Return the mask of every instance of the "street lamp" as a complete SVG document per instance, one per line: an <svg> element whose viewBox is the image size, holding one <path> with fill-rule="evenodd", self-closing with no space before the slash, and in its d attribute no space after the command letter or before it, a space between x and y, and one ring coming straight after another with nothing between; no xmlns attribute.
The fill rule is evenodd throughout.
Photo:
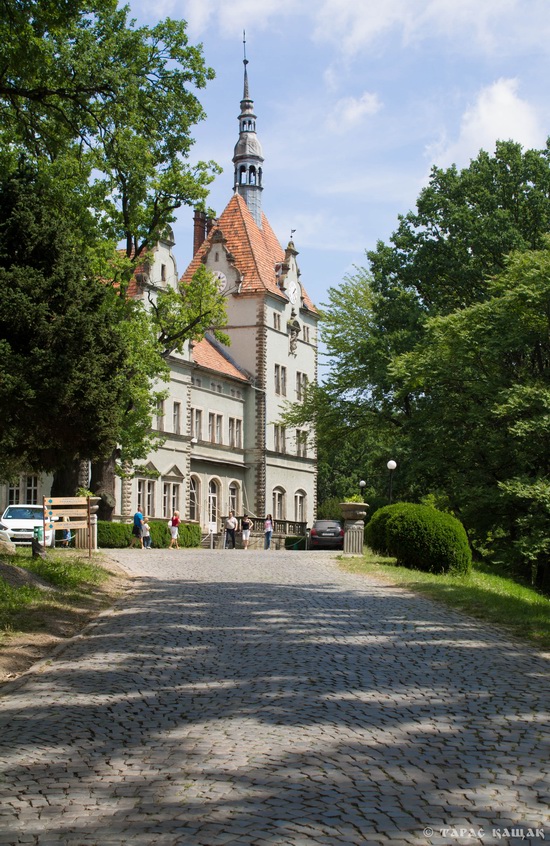
<svg viewBox="0 0 550 846"><path fill-rule="evenodd" d="M365 480L361 480L359 483L360 490L360 494L364 502L364 490L366 486L366 482Z"/></svg>
<svg viewBox="0 0 550 846"><path fill-rule="evenodd" d="M392 481L393 473L397 467L397 463L393 460L389 460L387 463L387 467L389 472L389 503L392 504Z"/></svg>

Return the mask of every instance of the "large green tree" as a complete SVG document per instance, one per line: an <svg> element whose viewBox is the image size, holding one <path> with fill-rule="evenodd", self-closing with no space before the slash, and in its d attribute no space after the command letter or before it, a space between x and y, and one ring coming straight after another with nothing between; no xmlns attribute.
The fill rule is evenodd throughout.
<svg viewBox="0 0 550 846"><path fill-rule="evenodd" d="M32 457L35 470L51 468L54 444L67 460L98 458L102 448L112 465L114 442L122 446L121 459L141 458L150 444L150 426L156 398L168 373L167 357L212 327L217 332L224 323L224 308L213 281L204 271L185 290L157 292L153 308L127 299L128 284L138 265L146 271L152 249L181 205L203 205L216 167L213 163L189 163L192 126L205 116L196 94L214 74L204 63L201 48L188 44L185 21L163 21L153 27L138 27L113 0L67 3L57 0L0 0L0 156L17 184L21 162L33 176L43 218L58 222L56 245L60 259L51 272L41 265L38 250L30 258L14 251L2 294L9 300L23 295L28 325L41 322L45 289L52 303L69 297L73 289L63 274L74 257L71 279L88 283L98 299L74 296L71 307L80 317L66 322L66 343L72 326L72 345L91 361L101 360L103 339L111 333L111 371L87 369L95 416L108 418L108 437L91 436L94 426L80 427L79 439L64 439L58 426L49 428L49 453L32 450L18 426L11 427L8 453L0 438L0 458L7 472L10 456ZM63 393L50 392L52 415L42 416L41 387L33 384L32 370L27 373L27 421L45 434L50 421L61 413ZM40 350L51 374L57 356L52 345L58 324L51 313L50 340L39 334L40 346L22 332L10 338L10 354L23 360L30 350ZM80 332L80 322L91 309L94 331ZM17 242L16 225L26 226L25 219L10 218L10 239ZM34 269L44 276L44 290L33 278ZM6 392L0 399L7 404L12 399ZM123 241L124 256L115 248Z"/></svg>
<svg viewBox="0 0 550 846"><path fill-rule="evenodd" d="M518 356L514 323L517 313L501 291L520 283L520 257L533 261L532 274L539 275L541 256L546 255L545 237L550 230L550 149L523 151L517 143L499 143L493 156L483 152L464 170L434 168L429 184L420 194L416 209L401 217L395 234L368 254L369 264L331 290L323 314L322 335L330 360L330 375L319 389L312 388L302 406L291 410L292 423L314 421L320 433L320 447L363 437L372 446L362 472L371 488L382 494L386 484L385 461L392 457L398 462L394 490L401 498L420 499L428 494L463 517L478 548L497 533L519 552L521 519L528 507L527 456L524 450L528 439L537 457L531 456L544 476L547 459L543 424L544 392L519 389L526 372L513 371ZM542 437L529 437L519 449L517 423L508 428L503 417L513 395L516 402L534 399L531 424ZM466 347L457 346L450 333L456 320L464 331L472 324ZM497 331L485 335L482 316L494 310L501 316ZM493 369L488 383L484 368L489 360L501 363L503 370ZM350 462L349 477L356 478L358 469ZM543 333L531 347L537 351ZM541 489L538 478L532 491ZM512 252L515 261L506 264Z"/></svg>

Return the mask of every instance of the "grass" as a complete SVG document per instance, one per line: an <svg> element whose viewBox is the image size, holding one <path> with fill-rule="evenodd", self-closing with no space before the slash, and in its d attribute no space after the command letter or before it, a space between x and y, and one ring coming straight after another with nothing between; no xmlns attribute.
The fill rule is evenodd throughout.
<svg viewBox="0 0 550 846"><path fill-rule="evenodd" d="M19 568L12 573L0 570L0 632L26 631L33 630L39 609L47 609L50 614L55 607L78 610L88 610L97 604L98 588L113 575L96 560L83 557L83 553L71 551L48 551L46 559L32 558L30 549L22 548L13 556L4 555L1 563Z"/></svg>
<svg viewBox="0 0 550 846"><path fill-rule="evenodd" d="M444 574L438 575L397 566L394 559L381 557L366 549L363 559L343 559L340 564L349 571L382 577L396 584L491 624L501 627L511 634L544 650L550 649L550 599L531 588L520 584L510 578L495 573L486 565L474 565L471 573L467 575Z"/></svg>

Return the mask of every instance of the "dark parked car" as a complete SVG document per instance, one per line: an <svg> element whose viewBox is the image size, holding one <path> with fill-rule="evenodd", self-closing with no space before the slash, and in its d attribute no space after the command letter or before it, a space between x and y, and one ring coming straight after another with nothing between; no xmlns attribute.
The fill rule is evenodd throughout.
<svg viewBox="0 0 550 846"><path fill-rule="evenodd" d="M334 520L317 520L314 523L310 533L310 540L309 544L311 549L343 549L344 541L344 531L340 523Z"/></svg>

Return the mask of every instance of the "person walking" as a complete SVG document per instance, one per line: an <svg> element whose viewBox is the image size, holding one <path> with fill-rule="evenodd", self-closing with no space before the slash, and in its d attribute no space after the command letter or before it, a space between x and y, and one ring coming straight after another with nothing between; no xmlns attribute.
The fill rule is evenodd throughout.
<svg viewBox="0 0 550 846"><path fill-rule="evenodd" d="M142 534L143 540L143 545L145 549L150 549L152 540L151 537L149 524L148 517L144 517L143 524L143 530Z"/></svg>
<svg viewBox="0 0 550 846"><path fill-rule="evenodd" d="M264 550L270 550L271 541L273 530L273 525L272 514L267 514L264 524Z"/></svg>
<svg viewBox="0 0 550 846"><path fill-rule="evenodd" d="M229 517L227 518L225 526L226 534L226 548L235 549L235 532L238 526L238 522L236 517L234 511L230 511Z"/></svg>
<svg viewBox="0 0 550 846"><path fill-rule="evenodd" d="M132 537L130 543L130 547L135 547L136 545L143 549L143 514L139 510L134 513L132 532Z"/></svg>
<svg viewBox="0 0 550 846"><path fill-rule="evenodd" d="M179 528L180 520L179 511L175 511L171 519L168 524L170 530L171 538L170 542L169 549L179 549L178 541L179 533Z"/></svg>
<svg viewBox="0 0 550 846"><path fill-rule="evenodd" d="M249 543L251 523L250 520L246 513L245 513L241 521L241 529L242 533L243 549L247 551Z"/></svg>

